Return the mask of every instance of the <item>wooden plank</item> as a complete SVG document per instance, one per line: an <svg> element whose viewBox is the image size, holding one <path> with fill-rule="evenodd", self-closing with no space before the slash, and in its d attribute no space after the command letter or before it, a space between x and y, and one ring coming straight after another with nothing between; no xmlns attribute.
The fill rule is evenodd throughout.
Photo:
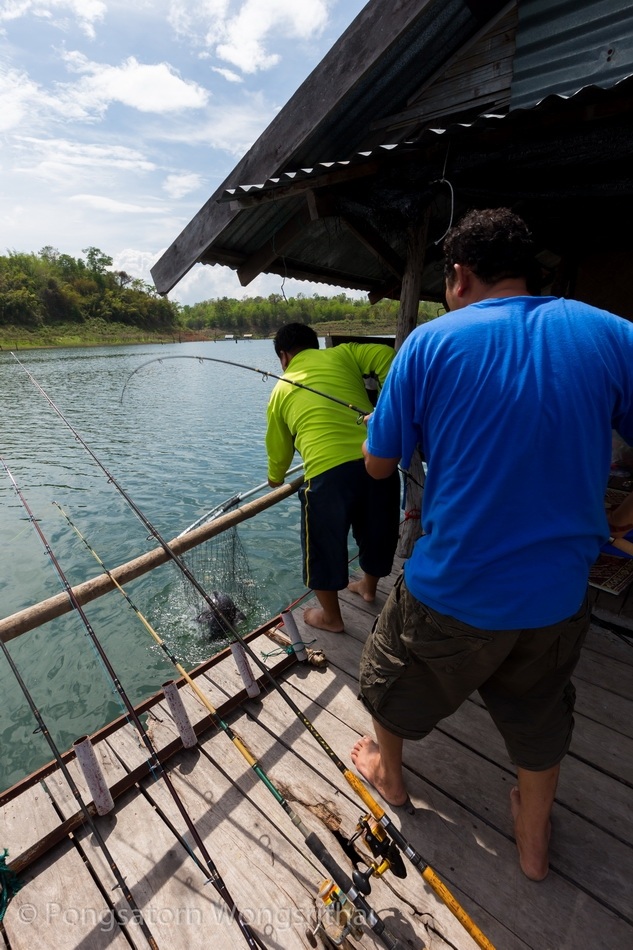
<svg viewBox="0 0 633 950"><path fill-rule="evenodd" d="M220 950L232 950L243 945L244 940L224 901L212 886L205 887L205 875L174 836L173 832L143 795L131 791L120 802L115 815L100 819L104 837L160 947L176 950L188 950L200 944L200 935L204 933L204 943ZM99 876L105 873L103 853L96 847L88 830L84 829L79 836L90 864Z"/></svg>
<svg viewBox="0 0 633 950"><path fill-rule="evenodd" d="M303 204L290 219L286 221L278 231L274 233L271 238L264 242L237 270L238 277L242 286L246 286L275 260L279 257L283 257L284 249L311 224L311 217L307 204Z"/></svg>
<svg viewBox="0 0 633 950"><path fill-rule="evenodd" d="M580 659L574 672L574 680L583 680L613 693L626 699L633 695L633 667L609 656L583 649Z"/></svg>
<svg viewBox="0 0 633 950"><path fill-rule="evenodd" d="M235 774L245 777L247 784L252 785L254 776L246 763L225 737L215 736L209 741L215 749L219 743L230 759L230 779L223 769L218 769L207 755L200 755L192 766L189 754L183 754L180 765L172 770L173 781L212 856L216 856L224 880L245 917L266 946L290 948L307 948L312 945L305 932L311 927L315 896L323 874L288 839L268 817L267 810L256 808L234 783ZM159 810L169 807L164 787L157 783L147 788L147 793ZM362 946L379 946L373 937L363 938Z"/></svg>
<svg viewBox="0 0 633 950"><path fill-rule="evenodd" d="M77 950L77 948L129 950L130 944L121 931L108 904L86 868L80 854L70 842L66 842L35 865L26 877L26 884L10 901L4 920L4 924L12 950ZM116 907L121 911L125 910L128 929L135 945L140 948L149 946L126 903L122 897ZM104 865L101 876L106 892L112 894L115 882L109 869Z"/></svg>
<svg viewBox="0 0 633 950"><path fill-rule="evenodd" d="M576 756L574 752L575 738L572 742L572 750L563 762L556 802L571 811L581 815L598 827L620 840L633 844L633 817L630 806L630 790L627 784L602 772ZM436 731L453 739L474 752L482 751L487 758L514 774L502 739L482 705L472 700L439 725Z"/></svg>
<svg viewBox="0 0 633 950"><path fill-rule="evenodd" d="M633 665L633 639L629 637L622 637L598 624L592 623L586 639L584 649L610 656L629 665Z"/></svg>
<svg viewBox="0 0 633 950"><path fill-rule="evenodd" d="M306 826L317 834L349 875L353 868L330 834L330 830L341 828L349 835L354 831L360 813L357 802L350 800L347 786L338 773L336 777L343 788L342 792L319 773L310 769L277 739L277 732L284 732L284 725L276 721L272 729L261 727L259 719L275 696L269 696L260 706L252 706L258 718L243 715L234 724L234 729L243 739ZM389 884L379 880L373 883L369 903L385 920L405 945L418 945L419 937L432 938L432 945L444 946L443 937L446 922L450 933L463 939L464 933L446 909L427 893L427 907L411 902L425 892L424 884L413 885L414 895L400 893L400 882L389 876ZM272 797L262 782L256 780L252 772L226 737L214 736L204 744L205 751L220 768L263 815L269 815L276 830L297 849L297 856L290 858L289 871L300 867L299 856L309 854L303 836L279 807L271 805ZM314 884L324 877L325 873L314 857L309 856L310 871L304 884L314 897ZM381 946L371 935L364 935L362 945ZM468 939L459 945L469 949L474 944Z"/></svg>
<svg viewBox="0 0 633 950"><path fill-rule="evenodd" d="M609 704L613 697L616 722L624 720L627 734L631 729L626 723L629 704L628 723L632 720L633 703L609 692L598 694L607 705L603 726L591 722L588 717L578 718L571 755L566 758L557 799L571 810L578 810L581 802L584 815L601 828L633 844L633 818L630 807L630 792L622 777L629 781L630 765L618 751L626 753L631 741L625 734L622 745L618 734L609 730ZM484 706L476 693L470 703L441 724L440 729L475 751L484 747L493 760L507 769L509 764L505 747L487 712L482 707L481 714L471 711L471 705ZM353 620L344 603L342 609L348 633L343 636L317 631L319 643L328 656L331 667L358 679L360 645L371 627L366 610L373 608L378 612L380 605L378 597L375 605L362 605L367 620ZM307 637L308 631L298 610L295 614L297 624ZM584 682L578 681L577 686L581 695L581 709L584 702ZM582 792L592 788L593 794L584 800ZM609 669L618 672L617 661ZM587 694L593 689L593 683L588 683ZM595 716L597 711L593 708L588 711Z"/></svg>
<svg viewBox="0 0 633 950"><path fill-rule="evenodd" d="M577 692L576 710L585 717L606 726L612 731L633 739L633 703L630 698L625 698L584 680L574 679Z"/></svg>
<svg viewBox="0 0 633 950"><path fill-rule="evenodd" d="M505 931L510 931L531 946L569 947L603 941L607 937L607 946L625 945L633 933L631 927L556 871L551 873L546 886L538 886L524 878L519 869L513 841L472 811L477 804L469 793L465 808L422 779L434 768L416 743L408 753L408 763L417 755L416 771L410 771L408 779L413 802L421 809L413 816L398 816L403 829L452 890L457 885L467 896L466 908L475 916L483 907L501 923L501 937L492 925L489 936L498 947L507 947ZM308 714L339 753L350 748L360 732L349 727L354 712L349 709L348 694L339 704L340 682L335 681L326 689L321 675L316 687L318 694L308 706ZM314 753L314 740L305 733L301 736L288 723L287 712L279 707L279 721L270 724L271 731L291 744L296 755L326 777L330 776L327 759ZM495 770L503 794L493 796L503 800L508 811L507 794L509 783L506 776ZM279 697L266 697L258 718L261 723ZM472 787L459 774L459 766L454 766L462 795ZM314 683L317 678L309 675L300 682L303 689ZM486 810L492 806L486 799Z"/></svg>
<svg viewBox="0 0 633 950"><path fill-rule="evenodd" d="M9 849L8 861L10 865L40 840L59 826L60 819L44 789L38 785L28 789L18 798L4 805L0 810L0 853L3 848Z"/></svg>
<svg viewBox="0 0 633 950"><path fill-rule="evenodd" d="M575 792L584 791L590 809L594 809L602 827L597 827L569 809L565 813L563 828L573 830L553 842L552 861L560 872L571 877L612 906L614 901L617 910L627 914L629 903L621 888L627 872L617 875L611 868L604 878L585 859L587 854L607 854L617 867L633 869L629 844L633 842L630 807L625 804L631 793L619 782L609 782L609 790L617 792L613 801L594 803L596 772L576 761L576 779L582 774L583 782ZM484 752L486 758L477 764L467 760L464 751L458 746L442 754L435 743L436 731L422 743L407 743L407 763L420 760L419 774L429 776L425 749L433 747L433 761L444 760L451 765L435 778L440 788L456 800L463 798L460 792L463 772L475 770L473 787L483 787L482 797L487 803L485 812L479 810L479 815L511 838L512 832L506 796L500 810L498 792L499 782L514 784L504 744L485 710L474 703L469 703L440 725L441 732L468 745L472 753ZM367 714L359 702L349 702L356 689L356 681L340 670L329 669L320 679L320 687L329 680L337 685L336 699L327 698L328 709L336 709L341 719L361 732L366 728ZM593 758L599 758L605 772L614 770L613 758L623 742L631 741L599 725L587 721L577 727L572 748L577 756L587 752L596 742L595 731L599 732L599 752L592 751ZM336 660L344 668L358 668L355 643L343 635L340 639ZM610 821L605 832L605 813L610 815ZM629 771L630 765L623 763L620 770ZM296 674L289 678L290 683L297 682ZM338 694L344 681L348 688ZM310 680L304 676L302 684L309 684ZM492 785L491 768L496 776ZM470 809L478 806L465 802ZM556 851L555 844L560 845L560 854ZM564 765L567 771L569 758Z"/></svg>

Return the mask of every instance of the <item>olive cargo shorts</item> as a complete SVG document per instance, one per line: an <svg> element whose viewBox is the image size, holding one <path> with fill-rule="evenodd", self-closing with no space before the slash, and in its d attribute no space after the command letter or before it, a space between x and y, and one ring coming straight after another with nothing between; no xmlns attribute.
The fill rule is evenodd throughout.
<svg viewBox="0 0 633 950"><path fill-rule="evenodd" d="M407 739L420 739L429 733L439 721L452 714L477 689L500 732L513 764L532 771L546 770L561 761L568 749L572 737L575 690L570 680L591 620L588 595L576 615L551 626L522 630L482 630L431 609L415 599L407 589L401 573L365 645L360 665L360 698L378 723L394 734Z"/></svg>

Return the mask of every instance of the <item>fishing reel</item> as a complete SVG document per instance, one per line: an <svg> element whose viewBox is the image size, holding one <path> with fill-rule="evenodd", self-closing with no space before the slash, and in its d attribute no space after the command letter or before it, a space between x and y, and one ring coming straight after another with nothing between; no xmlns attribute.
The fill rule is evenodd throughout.
<svg viewBox="0 0 633 950"><path fill-rule="evenodd" d="M407 871L399 849L380 824L367 815L360 818L356 832L348 843L352 844L361 837L367 845L374 860L365 860L368 866L366 871L362 872L356 868L352 874L354 884L359 892L364 895L369 895L371 888L370 880L372 876L379 877L389 870L398 878L402 879L406 877Z"/></svg>
<svg viewBox="0 0 633 950"><path fill-rule="evenodd" d="M325 879L320 885L318 895L322 903L321 909L317 911L317 924L307 935L312 946L316 946L316 936L320 937L326 945L338 947L348 946L346 938L351 937L358 941L362 936L362 916L336 883L330 879Z"/></svg>

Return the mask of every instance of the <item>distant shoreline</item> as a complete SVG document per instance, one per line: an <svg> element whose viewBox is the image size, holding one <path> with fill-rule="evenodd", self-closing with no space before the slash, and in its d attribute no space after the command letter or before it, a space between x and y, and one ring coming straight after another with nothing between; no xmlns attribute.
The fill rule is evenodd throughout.
<svg viewBox="0 0 633 950"><path fill-rule="evenodd" d="M49 325L32 330L24 327L0 326L0 352L52 348L61 348L202 342L227 342L271 339L273 335L264 336L248 332L235 333L233 337L227 337L230 331L210 329L194 330L183 328L166 332L137 329L123 324L110 324L105 333L101 331L102 323L100 328L92 327L89 323L79 324L66 324L55 327ZM370 326L364 325L360 326L350 323L326 323L314 325L320 337L331 334L349 334L361 336L391 335L395 334L395 327Z"/></svg>

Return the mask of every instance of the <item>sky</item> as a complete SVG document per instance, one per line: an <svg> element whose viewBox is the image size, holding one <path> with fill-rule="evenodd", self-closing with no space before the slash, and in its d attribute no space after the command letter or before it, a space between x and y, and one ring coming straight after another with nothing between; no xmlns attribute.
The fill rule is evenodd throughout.
<svg viewBox="0 0 633 950"><path fill-rule="evenodd" d="M47 245L74 257L84 257L84 248L97 247L112 259L114 268L151 283L150 268L215 190L365 5L362 0L0 0L0 255L15 252L37 253ZM221 296L240 298L281 292L281 278L263 274L243 289L231 268L196 264L168 296L184 305ZM341 293L341 289L287 279L284 294Z"/></svg>

